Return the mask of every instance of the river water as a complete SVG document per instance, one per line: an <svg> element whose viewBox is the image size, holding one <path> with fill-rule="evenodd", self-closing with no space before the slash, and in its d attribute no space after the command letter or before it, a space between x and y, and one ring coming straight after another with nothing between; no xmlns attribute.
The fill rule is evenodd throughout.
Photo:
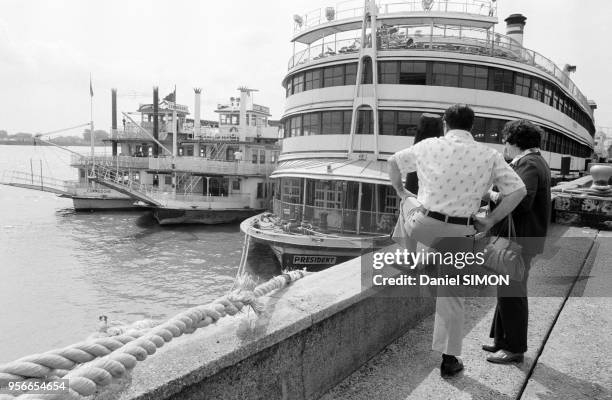
<svg viewBox="0 0 612 400"><path fill-rule="evenodd" d="M237 224L218 226L159 226L147 211L75 213L70 200L48 193L0 185L0 364L23 356L65 346L82 340L95 331L99 315L106 315L112 320L128 323L145 318L164 320L189 307L209 302L230 291L240 260L244 238ZM0 145L0 175L6 170L30 171L32 165L35 175L42 168L44 175L60 179L76 179L77 170L69 166L70 154L54 147ZM257 279L266 280L280 272L272 253L266 246L251 244L247 266ZM87 154L89 149L85 147L72 147L73 151ZM110 149L96 148L96 154L108 154Z"/></svg>

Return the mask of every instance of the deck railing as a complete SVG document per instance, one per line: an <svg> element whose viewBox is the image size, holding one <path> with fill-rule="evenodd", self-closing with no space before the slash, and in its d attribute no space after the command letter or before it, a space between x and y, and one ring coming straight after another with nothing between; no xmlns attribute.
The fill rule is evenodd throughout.
<svg viewBox="0 0 612 400"><path fill-rule="evenodd" d="M330 232L354 234L389 234L395 226L398 217L396 213L377 212L360 210L337 208L327 208L291 203L275 199L273 200L273 213L282 220L288 222L293 221L300 224L303 222L306 226L310 226L314 235L316 232L325 233Z"/></svg>
<svg viewBox="0 0 612 400"><path fill-rule="evenodd" d="M175 170L199 173L224 174L231 175L270 175L276 165L275 163L259 163L255 164L248 160L236 161L222 161L193 156L182 156L174 158L170 157L160 157L156 158L150 157L110 156L97 156L96 157L71 155L71 165L79 167L88 167L92 165L103 166L107 168L163 170L172 170L172 163Z"/></svg>
<svg viewBox="0 0 612 400"><path fill-rule="evenodd" d="M94 164L101 165L112 168L131 168L146 169L149 165L149 157L115 156L79 156L75 154L71 154L71 165L79 167L86 167Z"/></svg>
<svg viewBox="0 0 612 400"><path fill-rule="evenodd" d="M155 158L148 158L149 162L148 169L155 170L171 170L174 162L174 170L185 171L195 173L206 173L228 175L270 175L276 165L272 163L256 164L246 160L240 161L223 161L207 159L200 157L192 157L185 156L172 159L171 157Z"/></svg>
<svg viewBox="0 0 612 400"><path fill-rule="evenodd" d="M376 2L379 8L379 14L406 12L419 12L428 11L461 13L495 17L497 15L495 3L487 0L462 0L440 1L433 1L429 9L425 9L423 0L408 0L404 1L392 0L380 0ZM322 24L333 21L363 16L363 11L364 7L363 0L350 0L337 3L335 7L326 7L313 10L302 15L296 15L295 21L294 32L297 33L307 30ZM301 19L301 23L297 22Z"/></svg>

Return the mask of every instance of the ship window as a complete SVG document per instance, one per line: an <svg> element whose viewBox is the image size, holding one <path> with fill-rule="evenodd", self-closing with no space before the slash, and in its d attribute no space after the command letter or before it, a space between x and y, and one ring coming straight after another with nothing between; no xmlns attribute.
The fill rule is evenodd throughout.
<svg viewBox="0 0 612 400"><path fill-rule="evenodd" d="M459 68L458 64L452 63L439 63L437 62L433 64L433 85L438 86L445 86L458 87L459 75Z"/></svg>
<svg viewBox="0 0 612 400"><path fill-rule="evenodd" d="M259 163L261 164L265 164L266 160L266 154L265 150L260 150L259 153Z"/></svg>
<svg viewBox="0 0 612 400"><path fill-rule="evenodd" d="M546 84L544 90L544 103L551 106L552 94L553 89L549 86L551 85Z"/></svg>
<svg viewBox="0 0 612 400"><path fill-rule="evenodd" d="M314 69L316 70L307 71L305 74L305 90L307 90L316 89L321 87L321 70L319 69Z"/></svg>
<svg viewBox="0 0 612 400"><path fill-rule="evenodd" d="M344 66L339 64L338 66L328 67L324 68L323 73L324 87L341 86L344 82L344 78L343 74Z"/></svg>
<svg viewBox="0 0 612 400"><path fill-rule="evenodd" d="M291 119L286 119L284 123L284 128L283 137L286 138L291 137Z"/></svg>
<svg viewBox="0 0 612 400"><path fill-rule="evenodd" d="M530 77L526 75L517 73L516 76L515 88L514 93L525 97L529 97L529 93L531 81Z"/></svg>
<svg viewBox="0 0 612 400"><path fill-rule="evenodd" d="M253 164L257 164L258 162L258 155L257 150L253 150L252 155L252 162Z"/></svg>
<svg viewBox="0 0 612 400"><path fill-rule="evenodd" d="M543 84L541 80L534 78L532 83L531 94L531 98L535 99L539 101L542 101L543 93Z"/></svg>
<svg viewBox="0 0 612 400"><path fill-rule="evenodd" d="M501 133L506 121L499 119L486 119L485 139L484 141L488 143L502 143L501 137Z"/></svg>
<svg viewBox="0 0 612 400"><path fill-rule="evenodd" d="M393 111L380 111L380 125L379 130L381 135L396 135L396 122L395 120L397 112Z"/></svg>
<svg viewBox="0 0 612 400"><path fill-rule="evenodd" d="M489 72L489 90L491 90L508 93L514 93L513 71L499 69L497 68L491 68Z"/></svg>
<svg viewBox="0 0 612 400"><path fill-rule="evenodd" d="M420 62L422 61L415 62L403 61L400 63L399 84L422 85L426 85L426 62Z"/></svg>
<svg viewBox="0 0 612 400"><path fill-rule="evenodd" d="M296 94L302 92L304 87L303 85L304 83L304 74L300 73L293 77L293 94Z"/></svg>
<svg viewBox="0 0 612 400"><path fill-rule="evenodd" d="M263 182L259 182L258 184L257 182L257 191L256 195L257 199L260 199L264 197L264 184Z"/></svg>
<svg viewBox="0 0 612 400"><path fill-rule="evenodd" d="M232 181L232 190L239 191L240 191L240 180L236 179Z"/></svg>
<svg viewBox="0 0 612 400"><path fill-rule="evenodd" d="M167 185L171 185L172 183L172 177L169 175L164 175L164 184Z"/></svg>
<svg viewBox="0 0 612 400"><path fill-rule="evenodd" d="M343 129L342 133L345 134L350 134L352 119L352 111L344 111L343 114Z"/></svg>
<svg viewBox="0 0 612 400"><path fill-rule="evenodd" d="M308 114L304 114L303 128L303 132L304 136L313 135L317 135L321 133L320 122L320 113L310 113Z"/></svg>
<svg viewBox="0 0 612 400"><path fill-rule="evenodd" d="M331 111L329 112L323 112L321 117L322 125L321 134L342 134L343 130L342 128L343 122L343 111Z"/></svg>
<svg viewBox="0 0 612 400"><path fill-rule="evenodd" d="M291 131L290 136L292 137L301 136L302 134L301 128L302 124L302 119L301 114L300 116L296 116L291 118Z"/></svg>
<svg viewBox="0 0 612 400"><path fill-rule="evenodd" d="M461 83L461 87L466 88L487 90L488 70L486 67L482 67L474 65L462 65Z"/></svg>
<svg viewBox="0 0 612 400"><path fill-rule="evenodd" d="M356 83L357 69L357 63L351 63L345 65L345 85L355 85Z"/></svg>
<svg viewBox="0 0 612 400"><path fill-rule="evenodd" d="M564 112L565 108L565 100L566 102L565 95L564 97L563 95L559 97L559 101L558 106L559 111Z"/></svg>
<svg viewBox="0 0 612 400"><path fill-rule="evenodd" d="M384 208L383 212L390 213L394 214L398 212L398 205L399 201L398 200L397 193L394 188L390 186L385 186L384 203Z"/></svg>
<svg viewBox="0 0 612 400"><path fill-rule="evenodd" d="M320 208L335 208L337 209L342 208L342 182L334 181L329 181L315 180L315 199L314 206Z"/></svg>
<svg viewBox="0 0 612 400"><path fill-rule="evenodd" d="M479 117L475 117L474 120L473 126L471 132L475 140L481 142L485 142L486 124L485 118Z"/></svg>
<svg viewBox="0 0 612 400"><path fill-rule="evenodd" d="M290 79L289 78L285 84L286 93L286 97L289 97L292 93L292 84Z"/></svg>
<svg viewBox="0 0 612 400"><path fill-rule="evenodd" d="M382 84L398 84L398 62L394 61L388 61L386 62L379 62L380 72L380 77L379 82Z"/></svg>
<svg viewBox="0 0 612 400"><path fill-rule="evenodd" d="M356 132L358 134L373 134L374 132L373 125L372 110L358 110L358 114Z"/></svg>
<svg viewBox="0 0 612 400"><path fill-rule="evenodd" d="M301 203L300 193L301 195L301 179L297 178L282 178L281 181L281 201L296 204Z"/></svg>
<svg viewBox="0 0 612 400"><path fill-rule="evenodd" d="M418 125L418 122L420 117L420 113L414 112L399 111L398 114L397 131L397 135L402 136L415 136Z"/></svg>
<svg viewBox="0 0 612 400"><path fill-rule="evenodd" d="M372 84L372 62L370 57L365 57L363 60L362 82L362 84Z"/></svg>

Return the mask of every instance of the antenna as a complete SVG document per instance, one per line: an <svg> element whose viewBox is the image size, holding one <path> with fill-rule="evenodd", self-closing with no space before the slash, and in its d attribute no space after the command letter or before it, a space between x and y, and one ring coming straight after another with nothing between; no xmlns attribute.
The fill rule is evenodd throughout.
<svg viewBox="0 0 612 400"><path fill-rule="evenodd" d="M241 92L246 92L248 93L260 91L257 89L251 89L245 86L241 86L236 89L240 91Z"/></svg>

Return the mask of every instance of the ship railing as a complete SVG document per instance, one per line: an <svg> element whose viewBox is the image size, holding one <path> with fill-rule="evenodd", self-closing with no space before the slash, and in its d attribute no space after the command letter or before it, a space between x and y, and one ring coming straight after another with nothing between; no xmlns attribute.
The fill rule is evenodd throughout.
<svg viewBox="0 0 612 400"><path fill-rule="evenodd" d="M201 157L182 156L172 159L171 157L149 158L149 169L156 170L172 170L172 164L174 164L174 169L185 172L236 175L270 175L276 164L272 163L254 163L245 160L239 161L224 161L208 159Z"/></svg>
<svg viewBox="0 0 612 400"><path fill-rule="evenodd" d="M176 205L176 203L186 203L198 207L206 207L206 205L215 206L214 208L220 208L221 205L224 208L242 208L250 206L251 195L243 193L234 193L223 195L184 193L176 193L166 190L161 190L157 187L143 184L133 189L156 201L160 204L165 207Z"/></svg>
<svg viewBox="0 0 612 400"><path fill-rule="evenodd" d="M380 14L408 12L447 12L469 14L494 17L498 14L494 3L488 0L474 0L434 1L428 10L424 5L423 0L409 0L405 1L391 0L381 0L376 2ZM302 15L296 15L294 29L295 34L329 22L353 18L362 17L364 9L363 0L348 0L337 3L335 7L326 7L313 10Z"/></svg>
<svg viewBox="0 0 612 400"><path fill-rule="evenodd" d="M304 50L297 53L289 59L288 66L288 70L296 66L307 62L332 56L356 53L361 49L360 41L361 41L359 37L352 38L344 39L328 42L324 42L320 45L312 46Z"/></svg>
<svg viewBox="0 0 612 400"><path fill-rule="evenodd" d="M303 227L307 228L304 231L314 235L321 233L372 234L387 234L391 233L396 223L398 217L397 213L389 212L382 212L359 210L344 208L329 208L282 201L278 199L274 199L273 204L273 213L284 223L296 223Z"/></svg>
<svg viewBox="0 0 612 400"><path fill-rule="evenodd" d="M584 108L587 113L592 117L592 110L587 99L570 78L567 72L560 68L552 61L539 53L521 46L518 42L507 36L499 34L491 35L487 39L486 31L471 29L454 29L448 28L443 35L428 35L422 34L406 35L382 33L377 37L379 51L409 50L418 51L439 51L479 55L514 61L532 66L546 73L557 80ZM299 65L322 58L340 56L353 51L346 51L346 42L356 43L357 38L326 42L311 46L297 53L289 59L288 66L289 70ZM435 27L439 32L444 30L440 27ZM424 25L423 29L430 29Z"/></svg>
<svg viewBox="0 0 612 400"><path fill-rule="evenodd" d="M112 168L137 168L146 169L149 165L148 157L115 156L80 156L72 153L71 158L71 165L79 167L87 167L93 164L101 165Z"/></svg>

